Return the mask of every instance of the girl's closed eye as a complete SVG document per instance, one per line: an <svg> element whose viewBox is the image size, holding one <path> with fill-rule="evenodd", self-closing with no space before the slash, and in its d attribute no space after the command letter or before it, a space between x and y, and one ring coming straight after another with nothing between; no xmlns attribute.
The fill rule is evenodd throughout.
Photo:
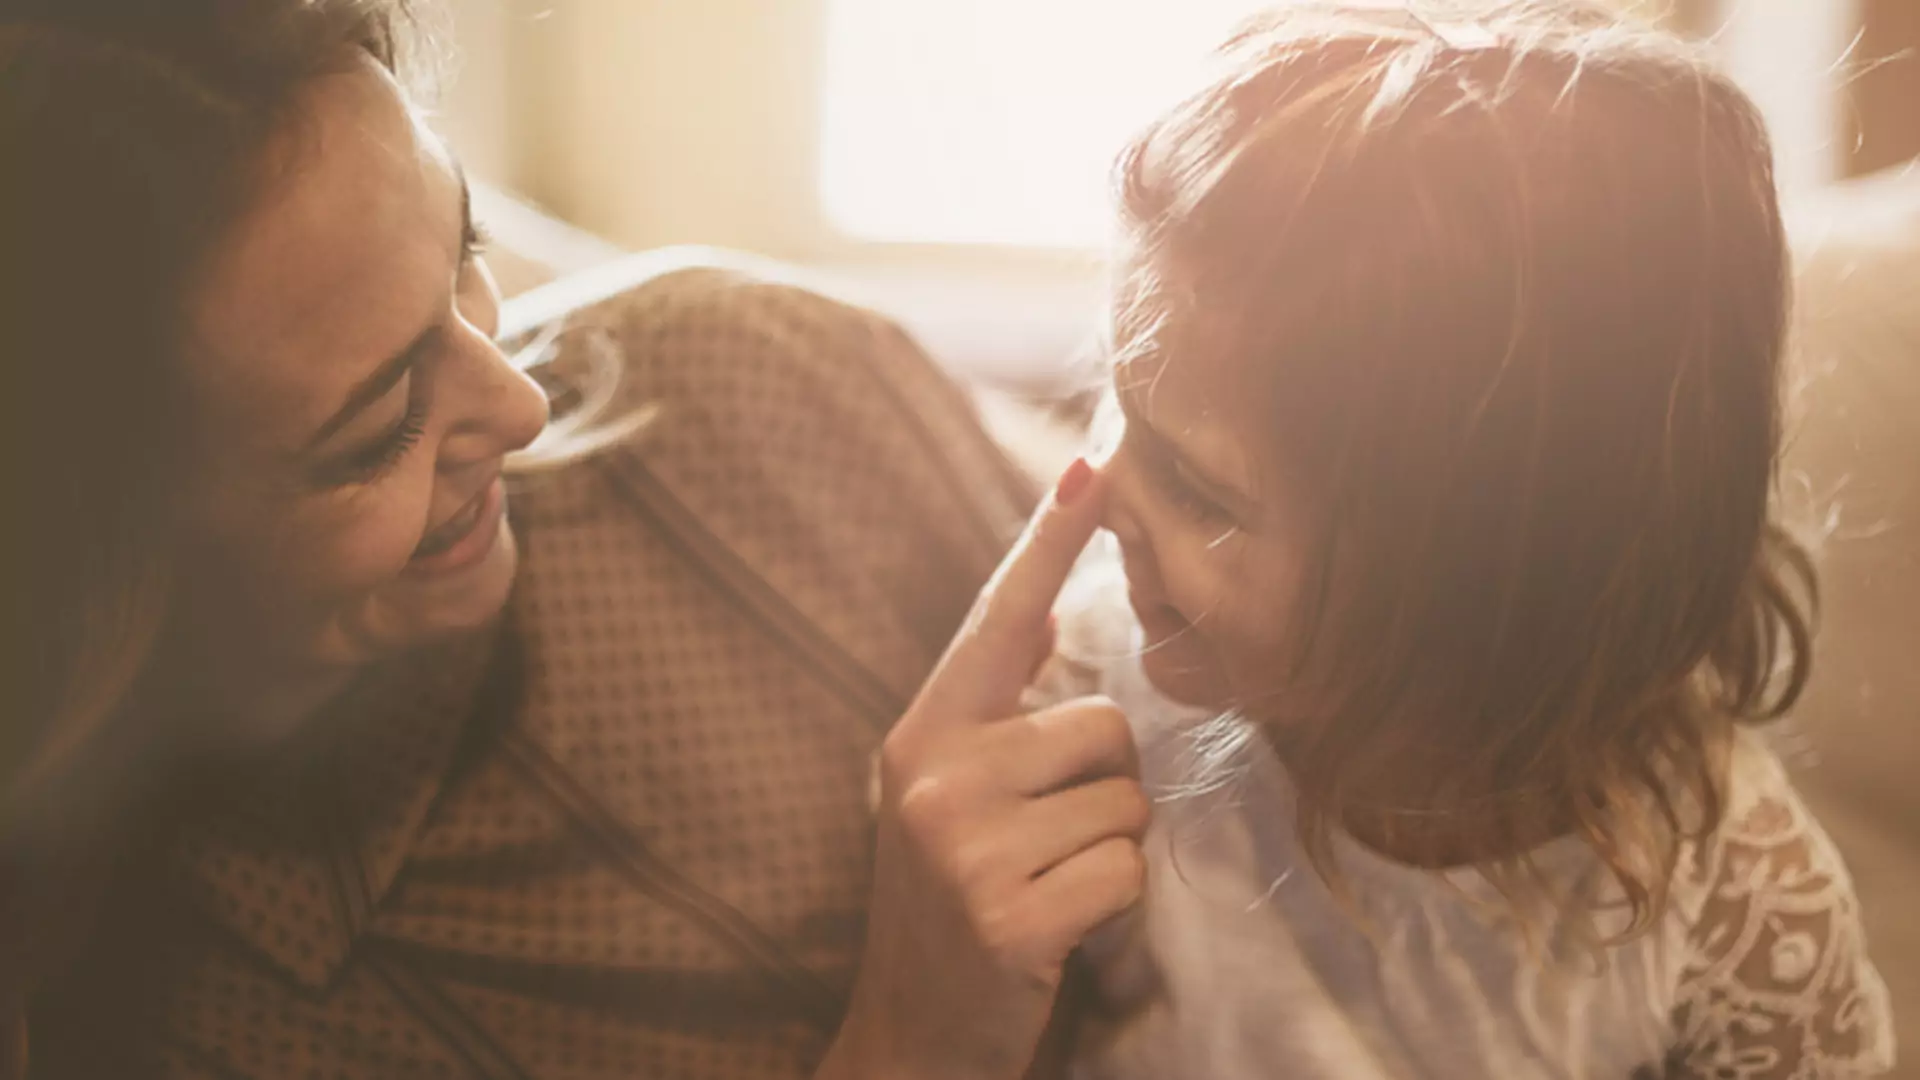
<svg viewBox="0 0 1920 1080"><path fill-rule="evenodd" d="M1184 514L1200 524L1218 524L1231 522L1232 516L1229 510L1205 491L1201 483L1176 456L1154 448L1148 452L1150 473L1164 496Z"/></svg>
<svg viewBox="0 0 1920 1080"><path fill-rule="evenodd" d="M492 234L479 222L469 219L464 226L462 240L462 264L469 263L474 259L486 253L492 241Z"/></svg>

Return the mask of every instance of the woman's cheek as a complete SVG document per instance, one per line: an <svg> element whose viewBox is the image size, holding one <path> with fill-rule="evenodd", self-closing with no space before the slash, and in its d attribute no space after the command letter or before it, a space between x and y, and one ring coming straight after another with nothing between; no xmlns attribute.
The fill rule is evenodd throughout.
<svg viewBox="0 0 1920 1080"><path fill-rule="evenodd" d="M314 529L297 565L286 569L308 582L325 598L353 598L383 586L403 573L426 530L432 501L433 473L430 467L399 472L360 490L331 510L325 523Z"/></svg>

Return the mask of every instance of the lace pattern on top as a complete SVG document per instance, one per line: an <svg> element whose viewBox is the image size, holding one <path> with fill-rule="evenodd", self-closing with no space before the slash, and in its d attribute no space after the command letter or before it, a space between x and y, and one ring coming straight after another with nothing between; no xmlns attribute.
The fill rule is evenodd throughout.
<svg viewBox="0 0 1920 1080"><path fill-rule="evenodd" d="M1700 909L1688 936L1674 1016L1678 1044L1669 1067L1670 1077L1721 1080L1806 1080L1879 1075L1893 1066L1893 1047L1887 990L1868 960L1854 889L1835 847L1769 761L1774 780L1727 818L1699 869Z"/></svg>

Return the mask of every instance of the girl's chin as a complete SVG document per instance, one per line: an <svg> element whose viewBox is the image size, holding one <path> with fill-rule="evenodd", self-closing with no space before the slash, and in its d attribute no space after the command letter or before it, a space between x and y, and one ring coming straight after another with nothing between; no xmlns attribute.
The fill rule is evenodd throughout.
<svg viewBox="0 0 1920 1080"><path fill-rule="evenodd" d="M1212 675L1207 665L1197 657L1186 655L1179 642L1154 642L1146 648L1141 660L1143 673L1158 692L1178 703L1198 707L1223 707L1224 701L1217 681Z"/></svg>

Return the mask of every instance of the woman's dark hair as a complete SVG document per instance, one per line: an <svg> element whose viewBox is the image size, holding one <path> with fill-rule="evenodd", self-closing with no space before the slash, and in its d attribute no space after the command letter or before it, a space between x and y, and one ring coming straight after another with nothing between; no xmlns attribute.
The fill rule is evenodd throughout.
<svg viewBox="0 0 1920 1080"><path fill-rule="evenodd" d="M1587 839L1624 889L1636 930L1658 915L1685 841L1717 826L1724 795L1721 765L1737 725L1780 716L1807 679L1813 579L1805 554L1769 515L1781 435L1780 384L1789 268L1766 132L1753 103L1690 48L1589 2L1508 0L1480 5L1478 22L1434 25L1405 11L1337 2L1287 4L1245 30L1223 52L1224 73L1139 136L1118 165L1122 212L1134 239L1112 335L1119 355L1231 355L1267 387L1273 456L1313 494L1321 525L1288 664L1313 713L1272 727L1299 781L1302 839L1333 882L1330 828L1359 822L1439 861L1473 861L1504 886L1544 885L1522 855L1548 830L1572 830ZM1411 756L1430 764L1430 780L1380 803L1378 778Z"/></svg>
<svg viewBox="0 0 1920 1080"><path fill-rule="evenodd" d="M14 549L7 554L16 579L7 594L10 699L0 720L0 1077L25 1058L20 1018L38 980L55 973L84 925L154 759L138 725L126 722L165 624L170 589L173 477L187 424L179 374L189 297L211 252L268 180L269 144L290 130L301 89L318 75L345 69L357 49L398 71L412 20L404 0L0 0L0 363L11 408L6 502Z"/></svg>

